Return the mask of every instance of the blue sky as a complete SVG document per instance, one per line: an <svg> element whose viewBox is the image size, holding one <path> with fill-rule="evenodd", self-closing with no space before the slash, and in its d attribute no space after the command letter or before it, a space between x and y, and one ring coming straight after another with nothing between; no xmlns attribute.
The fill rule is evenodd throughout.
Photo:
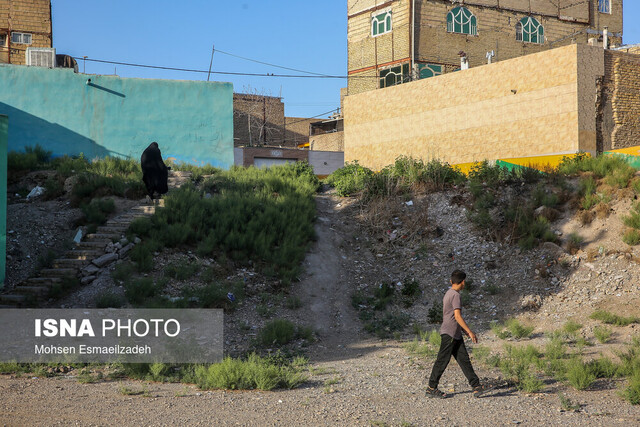
<svg viewBox="0 0 640 427"><path fill-rule="evenodd" d="M52 0L54 46L58 52L78 57L88 56L93 59L200 70L208 70L214 44L213 71L248 73L303 74L295 71L272 67L231 56L226 53L281 66L328 75L345 76L347 67L346 26L346 0L303 1L283 0L234 0L230 1L186 0L179 2L166 0ZM338 107L340 88L346 86L346 79L257 77L212 74L210 80L233 82L235 92L255 91L266 95L283 96L286 116L303 117L319 116ZM129 77L206 80L206 74L147 69L79 61L80 71ZM640 43L640 0L626 0L624 7L624 42L628 44Z"/></svg>

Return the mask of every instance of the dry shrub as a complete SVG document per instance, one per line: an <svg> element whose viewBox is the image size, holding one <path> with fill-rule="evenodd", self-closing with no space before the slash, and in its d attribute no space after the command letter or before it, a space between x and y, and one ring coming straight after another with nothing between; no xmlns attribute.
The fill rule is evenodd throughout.
<svg viewBox="0 0 640 427"><path fill-rule="evenodd" d="M599 253L599 250L596 248L589 248L587 251L587 261L590 262L594 261L597 257Z"/></svg>
<svg viewBox="0 0 640 427"><path fill-rule="evenodd" d="M595 211L589 210L582 210L577 213L577 215L578 219L582 225L586 225L591 224L596 215Z"/></svg>
<svg viewBox="0 0 640 427"><path fill-rule="evenodd" d="M620 189L617 191L617 195L618 199L633 199L635 195L635 191L634 189L630 187L625 187L627 188Z"/></svg>
<svg viewBox="0 0 640 427"><path fill-rule="evenodd" d="M383 197L374 198L361 205L360 219L371 232L383 240L390 237L389 233L397 229L397 234L394 240L407 242L422 236L426 233L429 224L427 212L427 204L425 198L413 199L413 206L407 206L405 202L406 198L395 196Z"/></svg>
<svg viewBox="0 0 640 427"><path fill-rule="evenodd" d="M603 219L607 218L610 214L611 210L611 206L607 203L599 203L595 208L595 214L598 219Z"/></svg>

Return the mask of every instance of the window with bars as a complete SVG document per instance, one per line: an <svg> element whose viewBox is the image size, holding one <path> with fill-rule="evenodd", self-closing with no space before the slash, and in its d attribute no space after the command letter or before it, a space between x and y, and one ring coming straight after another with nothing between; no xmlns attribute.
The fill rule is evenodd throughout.
<svg viewBox="0 0 640 427"><path fill-rule="evenodd" d="M409 70L409 65L408 63L385 69L380 71L380 88L388 87L400 84L409 81L411 77Z"/></svg>
<svg viewBox="0 0 640 427"><path fill-rule="evenodd" d="M12 43L21 44L31 44L32 42L32 35L28 33L13 32L11 35L11 41Z"/></svg>
<svg viewBox="0 0 640 427"><path fill-rule="evenodd" d="M442 65L434 64L418 64L418 78L421 79L427 78L443 74L442 73Z"/></svg>
<svg viewBox="0 0 640 427"><path fill-rule="evenodd" d="M531 17L525 17L519 21L516 25L516 40L524 42L542 44L544 43L544 28L535 18Z"/></svg>
<svg viewBox="0 0 640 427"><path fill-rule="evenodd" d="M392 29L392 13L390 10L383 13L376 15L372 17L371 30L372 36L376 36L390 32Z"/></svg>
<svg viewBox="0 0 640 427"><path fill-rule="evenodd" d="M600 13L611 13L611 0L599 0L598 3L598 8Z"/></svg>
<svg viewBox="0 0 640 427"><path fill-rule="evenodd" d="M448 12L447 17L447 32L473 35L477 35L477 19L466 7L457 7Z"/></svg>

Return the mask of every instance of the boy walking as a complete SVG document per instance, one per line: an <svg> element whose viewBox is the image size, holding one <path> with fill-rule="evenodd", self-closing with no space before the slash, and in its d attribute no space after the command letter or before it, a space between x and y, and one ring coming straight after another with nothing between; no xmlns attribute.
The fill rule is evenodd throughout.
<svg viewBox="0 0 640 427"><path fill-rule="evenodd" d="M440 331L441 337L441 345L429 379L429 384L425 394L429 397L445 398L450 397L438 389L439 381L453 355L473 389L473 396L478 397L492 388L480 384L479 379L475 373L462 337L462 333L468 336L474 344L478 342L476 335L468 326L462 317L461 312L462 307L460 293L465 286L466 273L460 270L455 270L451 276L451 287L445 294L443 301L443 319Z"/></svg>

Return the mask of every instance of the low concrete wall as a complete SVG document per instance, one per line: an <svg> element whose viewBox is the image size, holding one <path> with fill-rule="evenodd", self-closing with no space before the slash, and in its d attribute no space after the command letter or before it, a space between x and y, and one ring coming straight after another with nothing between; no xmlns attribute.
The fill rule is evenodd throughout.
<svg viewBox="0 0 640 427"><path fill-rule="evenodd" d="M164 157L196 164L209 163L214 166L225 168L233 165L233 86L229 83L128 78L79 74L67 69L53 69L8 65L0 65L0 114L8 114L12 122L8 138L9 150L21 151L27 146L39 144L56 155L84 153L89 158L112 155L139 159L142 152L152 141L157 141Z"/></svg>
<svg viewBox="0 0 640 427"><path fill-rule="evenodd" d="M309 158L308 159L309 163L313 168L316 175L320 177L326 177L336 170L344 166L344 152L316 151L308 151Z"/></svg>
<svg viewBox="0 0 640 427"><path fill-rule="evenodd" d="M535 54L378 90L347 96L344 101L344 139L345 161L355 161L374 170L380 170L401 155L427 160L435 158L454 164L478 161L573 153L579 151L596 152L596 81L604 75L604 49L583 45L571 45Z"/></svg>

